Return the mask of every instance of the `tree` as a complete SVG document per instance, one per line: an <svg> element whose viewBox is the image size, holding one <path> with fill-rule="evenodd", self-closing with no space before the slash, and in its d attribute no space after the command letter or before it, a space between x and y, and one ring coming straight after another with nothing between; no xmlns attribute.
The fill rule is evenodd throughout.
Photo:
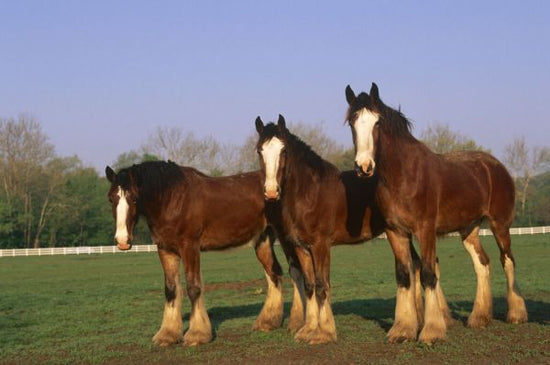
<svg viewBox="0 0 550 365"><path fill-rule="evenodd" d="M546 147L535 147L531 149L527 146L524 135L515 139L505 147L504 161L511 173L516 183L516 197L519 201L521 217L525 217L528 194L531 181L535 174L545 172L550 166L550 148Z"/></svg>
<svg viewBox="0 0 550 365"><path fill-rule="evenodd" d="M140 153L136 151L132 150L132 151L125 153L120 154L112 165L111 167L116 171L126 167L132 166L132 165L147 161L156 161L160 159L156 156L146 152Z"/></svg>
<svg viewBox="0 0 550 365"><path fill-rule="evenodd" d="M1 198L6 206L3 210L4 217L8 217L13 225L11 229L21 233L26 247L30 247L33 240L33 230L35 215L34 209L40 200L37 191L33 189L35 182L40 180L42 170L54 157L54 148L48 141L47 137L42 132L40 124L31 117L22 114L16 119L0 120L0 179L2 183L3 193Z"/></svg>
<svg viewBox="0 0 550 365"><path fill-rule="evenodd" d="M48 220L54 211L59 208L62 197L61 189L66 182L67 176L70 172L82 167L80 161L76 156L63 158L56 157L41 168L40 175L35 184L37 202L36 207L37 211L35 220L36 220L34 232L33 245L34 249L40 247L41 241L41 236Z"/></svg>
<svg viewBox="0 0 550 365"><path fill-rule="evenodd" d="M58 203L46 229L47 242L50 247L61 245L69 246L98 245L103 245L111 243L114 232L114 225L110 205L107 199L107 193L109 185L105 177L101 177L93 167L81 167L68 172L65 177Z"/></svg>
<svg viewBox="0 0 550 365"><path fill-rule="evenodd" d="M198 138L191 132L184 132L183 128L175 127L169 128L163 127L159 127L154 134L150 136L148 140L143 147L144 152L161 158L165 160L171 160L181 165L191 166L209 174L217 174L224 173L228 170L225 166L227 153L231 153L231 146L222 146L211 136L202 139Z"/></svg>
<svg viewBox="0 0 550 365"><path fill-rule="evenodd" d="M480 150L484 150L484 148L476 144L475 141L464 135L457 132L453 132L448 125L436 123L428 126L428 128L421 133L420 138L434 153L446 153L454 151Z"/></svg>

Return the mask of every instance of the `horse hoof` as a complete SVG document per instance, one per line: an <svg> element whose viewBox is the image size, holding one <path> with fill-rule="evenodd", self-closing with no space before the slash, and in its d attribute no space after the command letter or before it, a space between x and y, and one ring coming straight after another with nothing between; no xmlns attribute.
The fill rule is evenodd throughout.
<svg viewBox="0 0 550 365"><path fill-rule="evenodd" d="M183 340L183 345L188 347L195 346L203 344L208 343L212 340L212 335L209 333L196 332L192 333L188 332L184 335Z"/></svg>
<svg viewBox="0 0 550 365"><path fill-rule="evenodd" d="M470 328L484 328L488 326L491 321L491 316L487 315L472 315L474 314L470 315L467 322L467 326Z"/></svg>
<svg viewBox="0 0 550 365"><path fill-rule="evenodd" d="M269 332L276 329L280 327L280 323L281 321L274 320L270 321L264 321L256 320L251 330L265 332Z"/></svg>
<svg viewBox="0 0 550 365"><path fill-rule="evenodd" d="M309 342L309 341L313 334L315 330L316 329L313 329L308 326L303 326L302 328L297 331L294 337L295 341L300 342Z"/></svg>
<svg viewBox="0 0 550 365"><path fill-rule="evenodd" d="M419 336L419 341L424 343L430 345L435 343L444 341L446 336L446 332L445 328L441 328L434 326L425 326L421 332Z"/></svg>
<svg viewBox="0 0 550 365"><path fill-rule="evenodd" d="M507 322L513 324L519 324L526 323L528 319L527 313L526 312L520 313L510 313L510 311L507 315Z"/></svg>
<svg viewBox="0 0 550 365"><path fill-rule="evenodd" d="M280 316L276 316L269 318L264 318L258 317L252 326L252 330L255 331L269 332L281 327L281 323L283 322L283 318L282 315Z"/></svg>
<svg viewBox="0 0 550 365"><path fill-rule="evenodd" d="M159 346L164 347L179 343L183 340L183 336L182 335L178 333L160 330L153 336L152 341L155 345Z"/></svg>
<svg viewBox="0 0 550 365"><path fill-rule="evenodd" d="M388 341L391 343L398 343L410 341L416 341L417 328L413 328L407 327L399 323L395 323L390 330L387 335Z"/></svg>
<svg viewBox="0 0 550 365"><path fill-rule="evenodd" d="M337 337L336 333L331 333L325 332L319 329L315 331L314 331L311 336L308 342L310 345L327 344L325 343L337 342Z"/></svg>

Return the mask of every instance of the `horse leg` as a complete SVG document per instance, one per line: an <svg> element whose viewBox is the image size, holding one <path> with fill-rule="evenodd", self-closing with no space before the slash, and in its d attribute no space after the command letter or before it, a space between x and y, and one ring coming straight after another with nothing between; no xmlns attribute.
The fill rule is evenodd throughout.
<svg viewBox="0 0 550 365"><path fill-rule="evenodd" d="M187 291L191 304L189 327L183 338L185 346L194 346L212 341L212 327L206 310L204 304L204 299L203 288L200 270L200 248L198 243L189 242L182 248L182 255L183 259L187 285Z"/></svg>
<svg viewBox="0 0 550 365"><path fill-rule="evenodd" d="M304 287L306 299L305 318L305 323L296 333L294 337L296 341L309 341L314 332L317 330L319 323L319 310L318 303L315 296L315 270L310 251L303 247L296 247L296 253L303 271L304 277Z"/></svg>
<svg viewBox="0 0 550 365"><path fill-rule="evenodd" d="M258 330L266 332L272 330L281 326L283 315L282 273L281 267L275 255L273 248L273 244L275 237L270 227L267 227L257 240L255 246L255 251L258 259L263 265L268 285L267 294L264 304L259 316L255 321L253 326L253 330Z"/></svg>
<svg viewBox="0 0 550 365"><path fill-rule="evenodd" d="M428 228L421 231L418 237L420 244L422 257L421 280L425 295L425 306L424 325L419 336L419 341L430 344L445 339L446 333L446 323L436 290L438 279L436 273L436 263L437 259L435 253L436 237L435 233L432 229Z"/></svg>
<svg viewBox="0 0 550 365"><path fill-rule="evenodd" d="M165 303L162 323L159 330L152 339L155 344L161 346L166 346L180 342L182 339L182 324L181 307L182 293L179 270L180 258L177 254L159 248L158 253L164 271L165 279Z"/></svg>
<svg viewBox="0 0 550 365"><path fill-rule="evenodd" d="M436 271L435 271L437 279L436 289L436 293L438 300L439 305L441 310L447 326L450 326L453 322L448 305L441 287L440 282L440 266L438 258L436 256Z"/></svg>
<svg viewBox="0 0 550 365"><path fill-rule="evenodd" d="M418 324L419 327L422 327L423 323L423 307L424 309L423 302L421 284L420 276L421 268L421 261L419 256L413 244L411 237L409 237L409 244L412 261L412 265L414 272L413 279L414 277L415 297L415 304L417 316Z"/></svg>
<svg viewBox="0 0 550 365"><path fill-rule="evenodd" d="M506 275L507 283L507 300L508 304L507 321L510 323L522 323L527 322L528 317L525 302L520 292L519 287L515 278L515 261L511 251L511 241L509 231L509 227L492 220L491 223L491 229L494 235L496 241L500 249L500 259Z"/></svg>
<svg viewBox="0 0 550 365"><path fill-rule="evenodd" d="M471 257L477 278L477 286L475 299L472 312L469 317L467 323L469 327L478 328L482 328L488 325L492 318L492 299L490 281L490 269L489 258L482 246L479 239L479 225L475 225L472 230L461 232L464 247Z"/></svg>
<svg viewBox="0 0 550 365"><path fill-rule="evenodd" d="M288 330L292 333L294 333L304 326L305 310L304 302L306 302L305 285L304 276L296 251L295 247L292 242L280 239L282 247L289 265L289 274L292 280L293 286L293 299L288 322Z"/></svg>
<svg viewBox="0 0 550 365"><path fill-rule="evenodd" d="M394 324L387 334L388 339L391 343L416 339L418 328L418 321L416 307L416 291L414 283L414 274L412 266L412 261L410 249L410 239L389 230L385 230L395 257L395 264L397 288Z"/></svg>
<svg viewBox="0 0 550 365"><path fill-rule="evenodd" d="M336 342L337 338L335 323L330 301L330 242L326 242L320 241L311 248L314 263L316 280L315 289L315 293L319 309L319 326L310 339L308 344L319 344L331 342Z"/></svg>

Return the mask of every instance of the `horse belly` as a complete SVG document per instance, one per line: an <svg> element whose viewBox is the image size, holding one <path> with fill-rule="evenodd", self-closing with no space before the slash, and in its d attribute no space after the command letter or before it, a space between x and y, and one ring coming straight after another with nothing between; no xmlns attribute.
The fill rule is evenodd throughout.
<svg viewBox="0 0 550 365"><path fill-rule="evenodd" d="M436 230L438 234L443 234L463 229L467 227L474 222L483 218L487 213L487 202L483 194L474 194L467 197L465 196L443 200L440 205L437 216L436 225Z"/></svg>
<svg viewBox="0 0 550 365"><path fill-rule="evenodd" d="M228 214L218 219L210 220L204 226L200 240L201 250L213 250L239 246L254 240L265 230L266 223L262 216L258 215L254 217L250 216L239 216Z"/></svg>

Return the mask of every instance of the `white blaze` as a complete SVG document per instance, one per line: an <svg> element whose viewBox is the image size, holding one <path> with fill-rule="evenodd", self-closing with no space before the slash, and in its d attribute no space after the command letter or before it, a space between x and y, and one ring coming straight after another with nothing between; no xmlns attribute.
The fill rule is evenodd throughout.
<svg viewBox="0 0 550 365"><path fill-rule="evenodd" d="M128 236L129 236L126 223L129 210L129 205L126 199L125 193L120 186L117 195L119 199L116 209L116 228L115 239L117 243L121 243L123 244L128 243Z"/></svg>
<svg viewBox="0 0 550 365"><path fill-rule="evenodd" d="M279 166L280 154L284 146L281 140L275 137L268 141L263 144L262 148L261 153L264 163L266 167L266 173L265 190L273 192L278 190L278 186L276 178Z"/></svg>
<svg viewBox="0 0 550 365"><path fill-rule="evenodd" d="M358 166L363 166L371 164L374 168L374 152L373 129L376 123L379 119L379 115L364 108L358 112L358 116L354 124L354 126L356 137L356 156L355 161Z"/></svg>

